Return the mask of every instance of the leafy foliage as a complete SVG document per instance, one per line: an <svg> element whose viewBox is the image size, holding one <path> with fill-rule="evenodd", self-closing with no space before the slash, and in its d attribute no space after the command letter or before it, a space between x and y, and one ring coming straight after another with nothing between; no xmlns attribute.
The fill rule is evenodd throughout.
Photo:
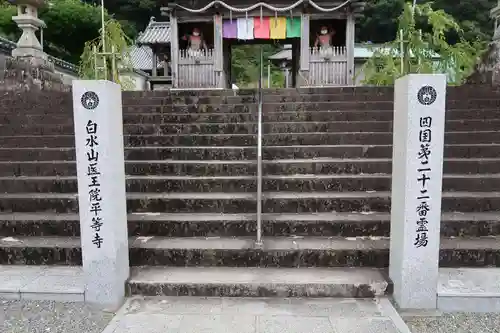
<svg viewBox="0 0 500 333"><path fill-rule="evenodd" d="M265 44L263 45L244 45L234 46L231 53L232 77L238 86L245 87L258 85L260 74L261 47L264 61L263 66L263 76L267 78L267 63L266 59L280 49L279 45L269 44ZM279 87L284 85L284 77L280 70L275 65L271 65L271 85Z"/></svg>
<svg viewBox="0 0 500 333"><path fill-rule="evenodd" d="M74 63L78 63L86 41L99 37L100 21L100 0L50 0L51 5L40 10L40 16L49 26L44 32L44 42L46 51L52 55ZM488 41L492 33L493 23L489 15L490 9L497 5L497 0L433 0L418 0L419 4L429 6L435 11L443 10L451 16L460 27L459 32L452 28L443 34L447 43L454 46L453 51L441 46L437 51L444 53L454 51L460 62L476 61L469 51L471 45L476 46L477 40ZM400 15L405 7L405 0L369 0L362 18L356 24L356 36L358 41L371 41L375 43L384 43L397 40L400 23ZM155 0L106 0L105 4L107 11L106 20L113 18L120 22L123 30L127 36L134 38L137 32L144 29L152 16L159 16L162 3ZM256 81L258 65L249 58L259 59L259 46L247 46L233 49L232 61L233 67L233 76L237 82L249 84ZM15 7L4 0L0 0L0 34L14 41L20 36L20 31L11 18L15 12ZM423 31L422 38L423 43L429 41L425 38L434 32L426 15L416 15L415 25ZM282 76L278 68L273 67L272 75L278 83ZM265 46L265 57L278 49L273 46ZM396 75L400 70L400 64L394 62L392 66ZM423 67L429 64L421 61L419 65ZM389 62L384 66L390 70ZM467 40L470 44L460 44ZM412 43L417 44L417 40L413 39ZM388 79L386 75L380 79Z"/></svg>
<svg viewBox="0 0 500 333"><path fill-rule="evenodd" d="M463 30L463 37L467 40L474 40L478 38L482 40L489 40L493 31L493 23L489 15L489 11L497 5L498 0L418 0L418 4L430 4L435 11L441 9L453 17ZM363 17L356 24L358 41L370 41L374 43L382 43L396 39L399 22L398 18L403 9L406 0L371 0L367 2ZM452 44L456 41L457 36L452 33L447 37ZM424 31L429 27L423 27ZM418 23L425 23L425 20Z"/></svg>
<svg viewBox="0 0 500 333"><path fill-rule="evenodd" d="M390 85L399 77L412 73L443 73L448 75L448 79L451 84L460 84L472 73L475 64L485 49L486 44L479 39L468 41L463 37L463 31L454 18L443 10L434 10L429 3L417 5L413 11L412 4L408 2L404 7L403 11L399 18L398 26L400 33L394 41L386 43L381 47L374 49L374 56L367 61L362 69L365 77L363 83L374 85ZM448 33L453 33L457 35L458 41L454 44L450 44L447 40ZM422 22L430 27L430 31L426 32L419 26L418 22Z"/></svg>
<svg viewBox="0 0 500 333"><path fill-rule="evenodd" d="M99 30L100 36L92 40L85 42L83 53L82 52L79 68L79 76L84 79L108 79L122 85L125 89L129 88L134 83L125 76L119 76L120 72L132 70L130 59L129 49L132 44L132 40L126 35L122 28L120 23L113 18L105 22L104 43L103 45L102 29ZM115 60L116 66L112 65Z"/></svg>
<svg viewBox="0 0 500 333"><path fill-rule="evenodd" d="M105 6L109 13L113 13L114 18L120 21L127 35L131 36L135 36L137 31L143 30L149 22L151 16L160 16L160 12L161 2L153 0L105 0ZM100 6L101 0L84 0L84 2L97 6Z"/></svg>
<svg viewBox="0 0 500 333"><path fill-rule="evenodd" d="M12 20L12 16L16 15L16 8L5 1L0 1L0 36L2 36L12 40L20 36L20 31L18 31L16 23Z"/></svg>
<svg viewBox="0 0 500 333"><path fill-rule="evenodd" d="M73 63L77 63L82 52L85 42L98 36L101 25L101 8L93 4L86 3L79 0L50 0L49 4L39 10L39 17L44 20L48 28L44 30L44 46L47 53ZM12 17L16 12L15 7L5 1L0 4L0 30L4 35L10 39L15 40L20 36L21 32L16 23L12 21ZM133 23L126 22L122 26L129 36L135 36L135 28ZM106 10L104 19L109 20L111 17Z"/></svg>

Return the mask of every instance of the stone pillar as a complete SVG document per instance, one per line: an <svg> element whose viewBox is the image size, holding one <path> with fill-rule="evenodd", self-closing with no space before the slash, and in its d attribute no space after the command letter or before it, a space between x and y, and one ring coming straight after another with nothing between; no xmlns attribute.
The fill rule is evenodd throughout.
<svg viewBox="0 0 500 333"><path fill-rule="evenodd" d="M129 276L129 264L126 201L121 89L120 85L109 81L99 80L86 81L74 80L72 89L73 99L78 187L81 241L85 282L85 301L111 309L117 309L123 302L125 295L125 283Z"/></svg>
<svg viewBox="0 0 500 333"><path fill-rule="evenodd" d="M435 309L437 305L437 295L439 255L442 185L446 87L446 76L442 74L429 75L425 74L411 74L397 80L395 85L394 96L393 147L391 208L390 259L389 275L394 284L394 298L399 307L406 309Z"/></svg>

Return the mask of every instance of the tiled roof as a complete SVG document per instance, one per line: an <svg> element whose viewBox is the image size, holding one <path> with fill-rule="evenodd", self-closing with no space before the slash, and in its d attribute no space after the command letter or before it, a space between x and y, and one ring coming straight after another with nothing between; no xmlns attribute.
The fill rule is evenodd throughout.
<svg viewBox="0 0 500 333"><path fill-rule="evenodd" d="M165 44L169 44L171 35L170 22L156 22L154 18L151 18L150 22L143 33L142 31L137 38L136 42L140 45Z"/></svg>
<svg viewBox="0 0 500 333"><path fill-rule="evenodd" d="M139 46L134 45L129 49L130 59L133 69L145 71L146 70L152 70L153 65L152 64L152 60L153 54L152 49L148 46L145 45ZM161 66L158 61L158 68L162 67Z"/></svg>

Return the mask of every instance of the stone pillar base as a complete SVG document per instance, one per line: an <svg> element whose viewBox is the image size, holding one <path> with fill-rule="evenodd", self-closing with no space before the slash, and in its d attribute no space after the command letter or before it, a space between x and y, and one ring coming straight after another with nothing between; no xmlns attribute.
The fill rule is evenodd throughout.
<svg viewBox="0 0 500 333"><path fill-rule="evenodd" d="M3 73L0 73L0 90L22 90L27 91L35 90L70 91L70 86L63 83L62 75L54 72L54 64L42 58L32 57L16 57L7 59L5 69Z"/></svg>

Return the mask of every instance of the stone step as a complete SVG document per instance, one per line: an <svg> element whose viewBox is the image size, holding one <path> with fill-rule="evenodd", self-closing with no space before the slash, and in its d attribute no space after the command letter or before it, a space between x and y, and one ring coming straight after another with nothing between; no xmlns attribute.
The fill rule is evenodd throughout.
<svg viewBox="0 0 500 333"><path fill-rule="evenodd" d="M39 114L59 112L61 110L72 110L73 106L72 96L71 93L51 91L44 90L39 92L31 91L28 93L22 93L11 91L2 91L2 96L0 99L0 114L19 114L23 113L30 114ZM44 106L41 109L40 106Z"/></svg>
<svg viewBox="0 0 500 333"><path fill-rule="evenodd" d="M125 147L125 158L130 161L198 160L210 162L206 160L255 160L257 153L257 148L253 146L221 146L217 147L189 146L166 147L156 146L145 146L141 147ZM316 159L320 158L347 159L356 159L360 160L363 158L388 159L392 158L392 145L302 145L298 146L268 146L262 147L264 160L291 159ZM0 161L6 162L15 161L10 164L20 164L17 162L52 161L59 163L58 161L75 161L75 148L6 148L0 147ZM500 144L460 144L456 145L445 145L445 158L472 158L475 163L488 164L488 160L500 156ZM0 163L0 170L11 170L5 163ZM19 171L13 174L22 175ZM492 174L497 171L488 171ZM381 171L385 173L389 171Z"/></svg>
<svg viewBox="0 0 500 333"><path fill-rule="evenodd" d="M263 176L263 191L269 192L278 191L292 192L355 191L391 191L391 174L368 174L352 175L340 174L336 175L296 174L287 176L273 175ZM257 189L257 181L256 176L149 176L127 176L126 187L127 192L161 193L166 192L198 192L207 193L216 192L235 193L242 192L255 193ZM77 177L52 177L0 177L0 186L2 193L78 193ZM500 191L500 174L469 175L443 175L443 191L468 191L475 192Z"/></svg>
<svg viewBox="0 0 500 333"><path fill-rule="evenodd" d="M196 123L180 124L176 123L162 124L124 124L124 134L129 135L158 135L181 134L253 134L257 133L257 123L253 122L243 122L239 123ZM343 133L348 132L392 132L392 121L333 121L329 122L267 122L263 124L263 133L297 133L320 132L334 133L339 132ZM22 126L8 125L0 125L0 133L4 136L49 135L74 134L74 128L73 124L61 125L36 124L30 125L23 124ZM500 127L500 119L482 120L455 120L446 122L446 131L450 132L465 131L494 131Z"/></svg>
<svg viewBox="0 0 500 333"><path fill-rule="evenodd" d="M392 158L392 144L382 145L372 145L347 144L345 145L301 145L279 146L271 146L263 147L263 155L265 159L297 159L320 158L346 158L350 159L371 158ZM495 158L500 156L500 144L445 144L444 151L444 156L448 158Z"/></svg>
<svg viewBox="0 0 500 333"><path fill-rule="evenodd" d="M376 132L352 133L353 132L341 133L310 132L312 133L283 133L263 134L262 145L340 145L361 144L384 145L392 144L393 133ZM257 146L257 135L246 134L178 134L176 135L124 135L125 145L135 147L144 146ZM74 147L74 135L42 135L40 136L0 136L0 145L7 148L24 147ZM445 144L469 144L500 143L500 132L494 131L482 131L480 132L449 132L445 134Z"/></svg>
<svg viewBox="0 0 500 333"><path fill-rule="evenodd" d="M201 113L193 112L191 113L124 113L123 118L124 124L162 124L171 123L175 124L184 123L233 123L256 122L257 118L256 112L238 112L226 113L222 112L212 113ZM345 121L392 121L393 117L393 111L391 110L372 112L374 111L366 111L349 110L345 111L317 111L263 112L263 122L300 122L313 121L322 122ZM18 127L28 125L62 125L73 126L72 112L65 115L58 113L40 115L34 114L10 114L0 115L0 122L5 125ZM446 119L450 121L457 120L477 120L500 119L500 108L493 109L446 110Z"/></svg>
<svg viewBox="0 0 500 333"><path fill-rule="evenodd" d="M256 209L256 204L255 200L256 194L252 193L220 193L127 193L127 206L128 212L161 212L184 213L255 213ZM48 212L65 213L73 213L78 211L77 193L4 193L0 195L0 211L7 212L24 212L31 213L35 212L44 213Z"/></svg>
<svg viewBox="0 0 500 333"><path fill-rule="evenodd" d="M130 236L194 237L239 237L243 236L256 237L256 214L229 214L207 213L198 214L188 213L147 213L129 213L128 218L128 231ZM346 213L328 212L330 213L278 214L272 214L266 213L262 215L262 228L263 236L299 236L346 237L375 236L390 237L390 213L371 212L359 213ZM0 213L0 237L33 236L80 236L79 218L78 214L30 213ZM440 234L445 237L467 237L500 236L500 221L496 212L477 213L466 213L452 212L442 214Z"/></svg>
<svg viewBox="0 0 500 333"><path fill-rule="evenodd" d="M313 213L342 212L368 212L373 211L390 212L390 192L380 191L371 191L361 192L350 191L346 192L263 192L263 213ZM127 193L127 212L212 213L256 213L256 194L243 192L235 193L214 192L202 193ZM44 212L67 213L76 212L78 208L77 195L68 193L2 193L0 197L0 211L7 212L46 213ZM500 210L500 192L443 192L442 207L442 212L484 212Z"/></svg>
<svg viewBox="0 0 500 333"><path fill-rule="evenodd" d="M387 110L393 111L394 106L392 101L354 101L350 102L297 102L283 103L279 102L263 104L263 112L284 111L345 111L349 110L377 112ZM500 99L475 99L461 100L448 100L446 103L446 108L456 110L481 109L493 109L500 106Z"/></svg>
<svg viewBox="0 0 500 333"><path fill-rule="evenodd" d="M171 113L188 114L198 113L199 114L237 113L247 113L256 112L258 107L257 103L234 103L230 104L220 103L208 104L204 103L184 104L152 104L149 100L137 101L141 104L123 104L123 114L125 115L131 113L154 113L164 115Z"/></svg>
<svg viewBox="0 0 500 333"><path fill-rule="evenodd" d="M235 92L227 90L226 92L213 94L199 91L194 94L190 93L180 93L164 95L142 95L124 94L123 102L126 104L130 103L141 104L151 103L150 99L157 100L156 103L162 104L176 102L200 103L205 102L213 102L217 104L233 102L244 102L246 103L254 101L256 92L244 91L238 91L235 97ZM24 110L35 110L39 108L39 105L49 106L44 108L44 112L51 110L70 108L72 107L72 98L71 93L49 93L45 92L31 94L27 96L11 93L5 93L2 97L0 104L0 113L12 113L12 105ZM309 90L289 92L278 92L269 90L264 94L265 98L275 99L285 95L288 98L295 96L330 96L338 100L347 98L357 100L385 98L392 95L392 90L384 90L374 91L372 86L369 90L343 92L339 91L331 93L326 90ZM480 89L472 88L474 89L450 88L447 91L447 101L453 101L460 100L467 97L471 101L480 99L493 101L498 99L498 92L482 88ZM274 97L277 93L281 96Z"/></svg>
<svg viewBox="0 0 500 333"><path fill-rule="evenodd" d="M231 106L240 105L246 106L251 105L255 108L257 105L257 101L251 97L240 97L213 98L200 97L188 98L184 100L169 101L162 98L134 99L127 101L123 105L124 113L151 110L148 112L155 112L154 110L163 112L171 110L184 110L180 112L188 112L188 110L194 108L208 112L211 110L223 110L218 106L225 105L232 109L236 109ZM313 98L323 98L312 95L313 97L304 96L303 99L311 99L312 101L299 102L287 101L279 101L284 98L279 97L277 102L263 102L263 111L275 111L279 110L284 111L307 110L311 111L318 110L394 110L393 101L389 99L379 100L370 100L368 96L366 101L354 98L350 98L346 100L318 101ZM447 99L446 104L446 108L459 109L468 109L495 108L500 106L500 99L485 99L471 98L466 100L460 99ZM322 99L332 99L330 96Z"/></svg>
<svg viewBox="0 0 500 333"><path fill-rule="evenodd" d="M354 102L359 103L363 102L374 103L393 103L394 99L392 92L389 94L360 94L356 95L350 94L299 94L289 95L283 94L279 95L275 94L263 95L263 104L274 103L323 103L327 102L334 103L339 103ZM476 96L475 95L469 96L469 100L483 103L483 101L488 101L486 105L492 105L495 101L499 102L499 94L494 95ZM464 97L457 94L453 94L446 97L446 104L452 104L464 100Z"/></svg>
<svg viewBox="0 0 500 333"><path fill-rule="evenodd" d="M218 88L214 89L179 89L165 90L143 91L125 91L121 93L124 98L139 98L156 97L185 96L242 96L255 95L259 91L256 89L241 89L236 90L230 89L221 89Z"/></svg>
<svg viewBox="0 0 500 333"><path fill-rule="evenodd" d="M257 110L258 102L249 100L245 97L209 98L202 97L172 102L167 101L162 98L134 99L126 101L123 105L123 112L187 112L195 110L199 112L240 112L236 110ZM294 102L267 102L263 103L263 111L286 111L307 110L311 111L318 110L393 110L393 100L375 101L358 100L350 98L350 100L342 101ZM480 100L474 100L480 105L487 105L497 106L493 103L488 104ZM457 105L454 101L450 101L450 105Z"/></svg>
<svg viewBox="0 0 500 333"><path fill-rule="evenodd" d="M325 87L303 88L289 88L285 89L281 88L267 88L263 89L263 94L266 96L271 95L292 96L308 94L337 95L342 94L346 94L358 96L363 96L368 95L372 96L383 95L393 95L394 87L366 86L353 86L349 87ZM500 94L498 90L492 89L491 85L485 84L483 85L474 85L448 86L446 93L447 98L452 99L468 97L479 98L499 98Z"/></svg>
<svg viewBox="0 0 500 333"><path fill-rule="evenodd" d="M265 268L239 267L168 267L157 266L153 267L134 267L131 272L131 276L127 283L127 295L158 296L247 297L334 297L359 298L370 298L387 295L391 293L392 288L383 270L367 268Z"/></svg>
<svg viewBox="0 0 500 333"><path fill-rule="evenodd" d="M393 95L393 87L357 86L349 87L326 87L304 88L262 88L263 96L277 95L284 96L323 95L342 95L365 96ZM253 95L257 93L257 89L239 89L235 91L231 89L222 89L208 90L205 89L201 90L181 90L159 91L129 91L123 92L123 96L129 98L163 97L176 96L240 96ZM448 98L472 97L481 98L497 98L500 96L499 92L491 88L491 85L483 84L485 85L474 85L448 86L446 94Z"/></svg>
<svg viewBox="0 0 500 333"><path fill-rule="evenodd" d="M219 237L199 238L139 237L129 238L129 253L131 266L166 266L189 267L211 266L238 267L363 267L386 268L389 263L389 239L381 237L363 237L353 238L331 237L279 237L264 238L263 248L256 247L254 238L223 238ZM0 239L0 264L55 265L82 265L80 241L79 237L45 237L6 237ZM500 240L496 237L482 237L478 238L441 238L440 267L479 267L500 265Z"/></svg>
<svg viewBox="0 0 500 333"><path fill-rule="evenodd" d="M312 174L320 175L345 174L356 174L361 176L379 174L391 174L392 166L392 159L368 159L370 158L357 159L339 158L341 159L329 158L315 158L311 159L286 159L264 160L264 174L289 175ZM500 173L500 159L460 158L446 158L443 163L443 169L445 174L493 174Z"/></svg>
<svg viewBox="0 0 500 333"><path fill-rule="evenodd" d="M256 113L245 112L235 113L226 113L220 112L218 113L127 113L123 115L123 120L124 124L157 124L172 123L176 124L183 123L194 123L198 122L211 123L236 123L256 121L257 117ZM46 115L26 114L12 116L14 115L0 115L0 119L2 123L16 126L29 125L59 125L74 126L72 112L65 115L57 114Z"/></svg>
<svg viewBox="0 0 500 333"><path fill-rule="evenodd" d="M137 176L192 176L197 177L226 176L255 176L257 172L257 162L252 160L126 160L125 165L126 175ZM311 159L287 159L263 160L263 175L298 175L302 174L311 175L332 175L337 174L356 175L390 174L392 169L392 160L387 158L357 158L353 159L343 158L315 158ZM61 176L76 176L76 161L62 161L48 160L46 161L0 161L0 177ZM445 174L456 174L460 175L473 174L495 174L500 173L500 159L494 158L445 158L443 168Z"/></svg>
<svg viewBox="0 0 500 333"><path fill-rule="evenodd" d="M392 92L388 94L334 94L295 94L291 95L283 94L280 95L276 94L263 94L263 103L310 103L333 102L337 103L342 102L372 102L393 103L394 99Z"/></svg>
<svg viewBox="0 0 500 333"><path fill-rule="evenodd" d="M256 162L243 160L237 161L220 161L215 160L209 161L197 160L199 161L175 160L161 160L149 161L146 160L142 161L126 161L125 166L126 175L169 175L186 176L190 175L207 176L217 176L255 175L257 168ZM0 176L76 176L76 163L73 161L58 161L34 162L29 161L25 162L0 162Z"/></svg>
<svg viewBox="0 0 500 333"><path fill-rule="evenodd" d="M221 147L195 147L191 146L177 147L162 147L150 146L148 147L129 147L125 149L125 158L129 160L145 161L180 160L239 160L256 159L257 151L257 147L246 146L240 147L223 146ZM0 148L0 161L73 161L76 157L74 148Z"/></svg>
<svg viewBox="0 0 500 333"><path fill-rule="evenodd" d="M334 110L330 111L283 111L263 112L263 122L293 122L316 121L322 122L339 121L393 121L393 110L362 111L356 110L347 110L337 111ZM500 109L487 109L455 110L447 108L446 113L446 118L448 121L457 120L475 120L500 119Z"/></svg>
<svg viewBox="0 0 500 333"><path fill-rule="evenodd" d="M122 104L125 106L148 105L170 105L174 104L195 105L217 105L240 104L253 104L257 102L257 93L250 95L234 96L204 96L200 95L192 96L178 96L172 95L165 97L157 97L129 98L125 96L122 99Z"/></svg>

